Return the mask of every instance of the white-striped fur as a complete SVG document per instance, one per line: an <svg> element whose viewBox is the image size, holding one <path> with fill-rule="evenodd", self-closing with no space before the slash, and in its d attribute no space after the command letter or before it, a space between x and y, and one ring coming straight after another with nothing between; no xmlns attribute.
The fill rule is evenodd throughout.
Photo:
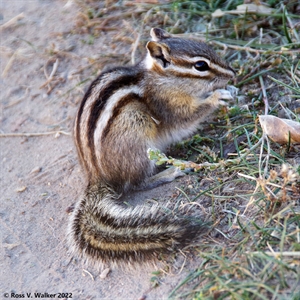
<svg viewBox="0 0 300 300"><path fill-rule="evenodd" d="M139 95L141 94L141 92L140 87L136 86L130 86L130 87L119 90L112 95L108 100L103 112L102 113L99 120L97 122L96 128L94 134L94 141L96 153L96 155L98 159L98 164L101 168L101 162L100 158L101 152L101 144L98 142L102 140L101 139L103 132L108 121L111 117L114 108L118 103L120 99L129 94L132 93Z"/></svg>
<svg viewBox="0 0 300 300"><path fill-rule="evenodd" d="M153 64L155 63L154 59L152 57L149 52L148 52L146 56L146 57L143 62L145 67L147 70L151 70L153 68Z"/></svg>

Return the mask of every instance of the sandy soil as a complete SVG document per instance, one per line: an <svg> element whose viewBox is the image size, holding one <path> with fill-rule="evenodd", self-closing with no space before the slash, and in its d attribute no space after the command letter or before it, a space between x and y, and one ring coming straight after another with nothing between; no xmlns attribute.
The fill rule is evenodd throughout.
<svg viewBox="0 0 300 300"><path fill-rule="evenodd" d="M174 270L162 278L158 287L152 289L151 272L158 270L153 266L143 266L139 269L123 270L112 270L104 280L100 276L102 269L89 266L69 256L65 238L68 216L66 209L76 201L86 184L79 164L71 134L73 120L84 91L94 76L89 69L79 74L73 74L88 65L88 57L103 52L110 52L109 34L104 34L91 45L82 41L82 35L72 32L79 9L75 4L65 7L67 0L0 0L0 23L4 24L18 15L20 19L15 23L1 27L1 79L1 133L24 134L20 136L0 137L1 183L0 224L1 241L0 272L0 298L7 292L10 298L36 292L52 294L72 293L72 299L166 299L170 292L186 275L189 269L188 265L180 272L183 256L179 257L174 266ZM183 183L188 184L190 178L187 176L181 180L159 189L144 194L143 198L154 197L164 194L172 196L176 191L175 186ZM57 66L53 80L47 85L47 78ZM84 79L88 79L83 85L75 86ZM38 136L34 133L45 133Z"/></svg>

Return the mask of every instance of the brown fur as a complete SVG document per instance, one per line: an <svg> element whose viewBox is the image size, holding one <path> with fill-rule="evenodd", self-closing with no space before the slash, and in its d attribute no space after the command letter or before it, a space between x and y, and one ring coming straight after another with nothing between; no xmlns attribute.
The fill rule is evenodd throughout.
<svg viewBox="0 0 300 300"><path fill-rule="evenodd" d="M196 129L197 125L216 109L221 99L230 99L229 93L222 89L234 73L227 63L221 60L211 48L203 43L177 38L157 28L151 31L153 40L147 44L148 55L145 60L133 67L111 69L103 73L92 83L79 108L74 129L74 136L80 160L88 176L89 184L82 198L77 204L71 217L68 235L71 247L75 253L92 260L117 263L132 262L139 262L190 244L203 230L202 222L188 221L182 216L171 217L159 206L150 207L143 205L132 208L124 206L119 199L121 194L133 189L151 188L170 181L183 174L179 169L172 168L156 174L154 162L149 160L147 152L149 148L164 150L168 145L190 135ZM193 66L194 57L208 61L211 67L205 72L197 72Z"/></svg>

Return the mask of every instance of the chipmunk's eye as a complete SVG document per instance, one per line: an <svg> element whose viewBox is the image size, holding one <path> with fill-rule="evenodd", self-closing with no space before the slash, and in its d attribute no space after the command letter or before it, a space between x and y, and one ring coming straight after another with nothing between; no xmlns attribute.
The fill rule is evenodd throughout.
<svg viewBox="0 0 300 300"><path fill-rule="evenodd" d="M194 66L197 71L202 71L200 72L208 71L210 69L208 65L205 61L199 61L195 63Z"/></svg>

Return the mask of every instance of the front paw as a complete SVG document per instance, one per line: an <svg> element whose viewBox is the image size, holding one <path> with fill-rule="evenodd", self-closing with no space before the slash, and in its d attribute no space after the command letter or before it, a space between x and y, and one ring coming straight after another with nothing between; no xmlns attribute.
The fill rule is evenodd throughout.
<svg viewBox="0 0 300 300"><path fill-rule="evenodd" d="M220 100L231 100L233 99L232 95L228 90L222 89L218 89L213 92L212 96L214 96Z"/></svg>
<svg viewBox="0 0 300 300"><path fill-rule="evenodd" d="M206 101L211 103L213 106L217 107L221 105L223 106L227 106L229 104L225 101L222 100L232 100L233 98L232 94L227 90L223 89L218 89L214 91L213 91L210 96L206 99Z"/></svg>

